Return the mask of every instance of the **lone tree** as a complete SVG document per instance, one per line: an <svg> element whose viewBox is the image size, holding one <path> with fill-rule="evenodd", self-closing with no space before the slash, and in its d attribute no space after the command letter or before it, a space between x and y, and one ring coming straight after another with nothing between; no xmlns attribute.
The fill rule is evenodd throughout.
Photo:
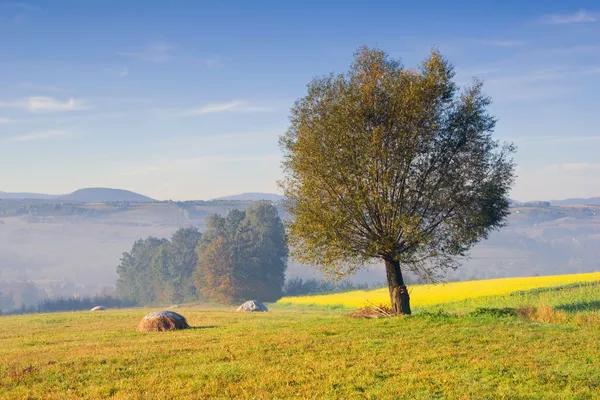
<svg viewBox="0 0 600 400"><path fill-rule="evenodd" d="M319 265L329 276L340 277L353 273L372 259L384 260L392 307L396 314L411 314L410 302L402 271L410 271L430 281L436 281L447 268L457 268L459 259L477 242L502 225L509 212L508 192L514 180L513 144L500 144L491 137L496 120L487 113L491 100L482 94L482 84L477 80L461 90L453 81L453 66L434 50L417 70L405 69L401 63L377 48L362 47L356 52L354 61L348 73L315 78L307 87L308 91L292 108L290 128L279 140L284 153L283 165L285 176L281 183L288 201L288 209L294 218L289 224L290 241L295 257L302 262Z"/></svg>

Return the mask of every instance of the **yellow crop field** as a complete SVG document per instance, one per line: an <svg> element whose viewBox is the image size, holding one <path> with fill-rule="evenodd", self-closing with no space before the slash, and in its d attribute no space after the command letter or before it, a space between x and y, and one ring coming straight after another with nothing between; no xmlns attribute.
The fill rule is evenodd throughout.
<svg viewBox="0 0 600 400"><path fill-rule="evenodd" d="M600 272L593 273L547 276L508 278L419 285L409 286L409 291L411 298L411 305L417 307L448 303L473 298L506 294L513 292L548 287L559 286L574 283L600 281ZM355 291L323 295L302 296L294 297L284 297L277 303L288 304L321 305L341 305L349 307L363 307L370 302L376 304L384 304L389 305L389 293L387 288L365 291Z"/></svg>

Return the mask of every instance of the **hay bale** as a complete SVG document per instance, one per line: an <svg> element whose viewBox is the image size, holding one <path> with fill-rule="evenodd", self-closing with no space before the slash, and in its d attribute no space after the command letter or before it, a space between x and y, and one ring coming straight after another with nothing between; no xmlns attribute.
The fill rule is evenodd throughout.
<svg viewBox="0 0 600 400"><path fill-rule="evenodd" d="M181 315L172 311L163 310L150 313L143 318L139 324L137 329L141 332L148 332L163 331L183 329L189 328L186 319Z"/></svg>
<svg viewBox="0 0 600 400"><path fill-rule="evenodd" d="M97 307L93 307L90 311L96 312L94 311L106 311L106 308L103 306L95 306Z"/></svg>
<svg viewBox="0 0 600 400"><path fill-rule="evenodd" d="M240 306L238 308L236 311L255 312L267 312L268 310L266 306L260 302L255 300L251 300L244 303Z"/></svg>

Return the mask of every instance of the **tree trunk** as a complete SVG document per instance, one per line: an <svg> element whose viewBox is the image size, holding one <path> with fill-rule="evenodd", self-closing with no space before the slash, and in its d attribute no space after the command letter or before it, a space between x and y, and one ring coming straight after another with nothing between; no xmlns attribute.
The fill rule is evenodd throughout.
<svg viewBox="0 0 600 400"><path fill-rule="evenodd" d="M391 302L391 308L395 314L399 314L410 315L411 313L409 295L406 286L405 286L399 261L392 259L386 259L385 262L387 278Z"/></svg>

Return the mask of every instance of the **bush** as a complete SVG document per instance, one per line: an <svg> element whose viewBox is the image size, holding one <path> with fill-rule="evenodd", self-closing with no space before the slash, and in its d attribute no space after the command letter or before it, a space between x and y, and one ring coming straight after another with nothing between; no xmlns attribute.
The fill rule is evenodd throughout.
<svg viewBox="0 0 600 400"><path fill-rule="evenodd" d="M121 308L130 307L136 305L133 301L120 299L110 296L101 295L101 296L78 298L60 298L48 299L41 301L35 306L23 306L6 314L9 315L39 313L45 313L69 311L89 310L94 307L100 305L106 307L107 309L114 308Z"/></svg>

